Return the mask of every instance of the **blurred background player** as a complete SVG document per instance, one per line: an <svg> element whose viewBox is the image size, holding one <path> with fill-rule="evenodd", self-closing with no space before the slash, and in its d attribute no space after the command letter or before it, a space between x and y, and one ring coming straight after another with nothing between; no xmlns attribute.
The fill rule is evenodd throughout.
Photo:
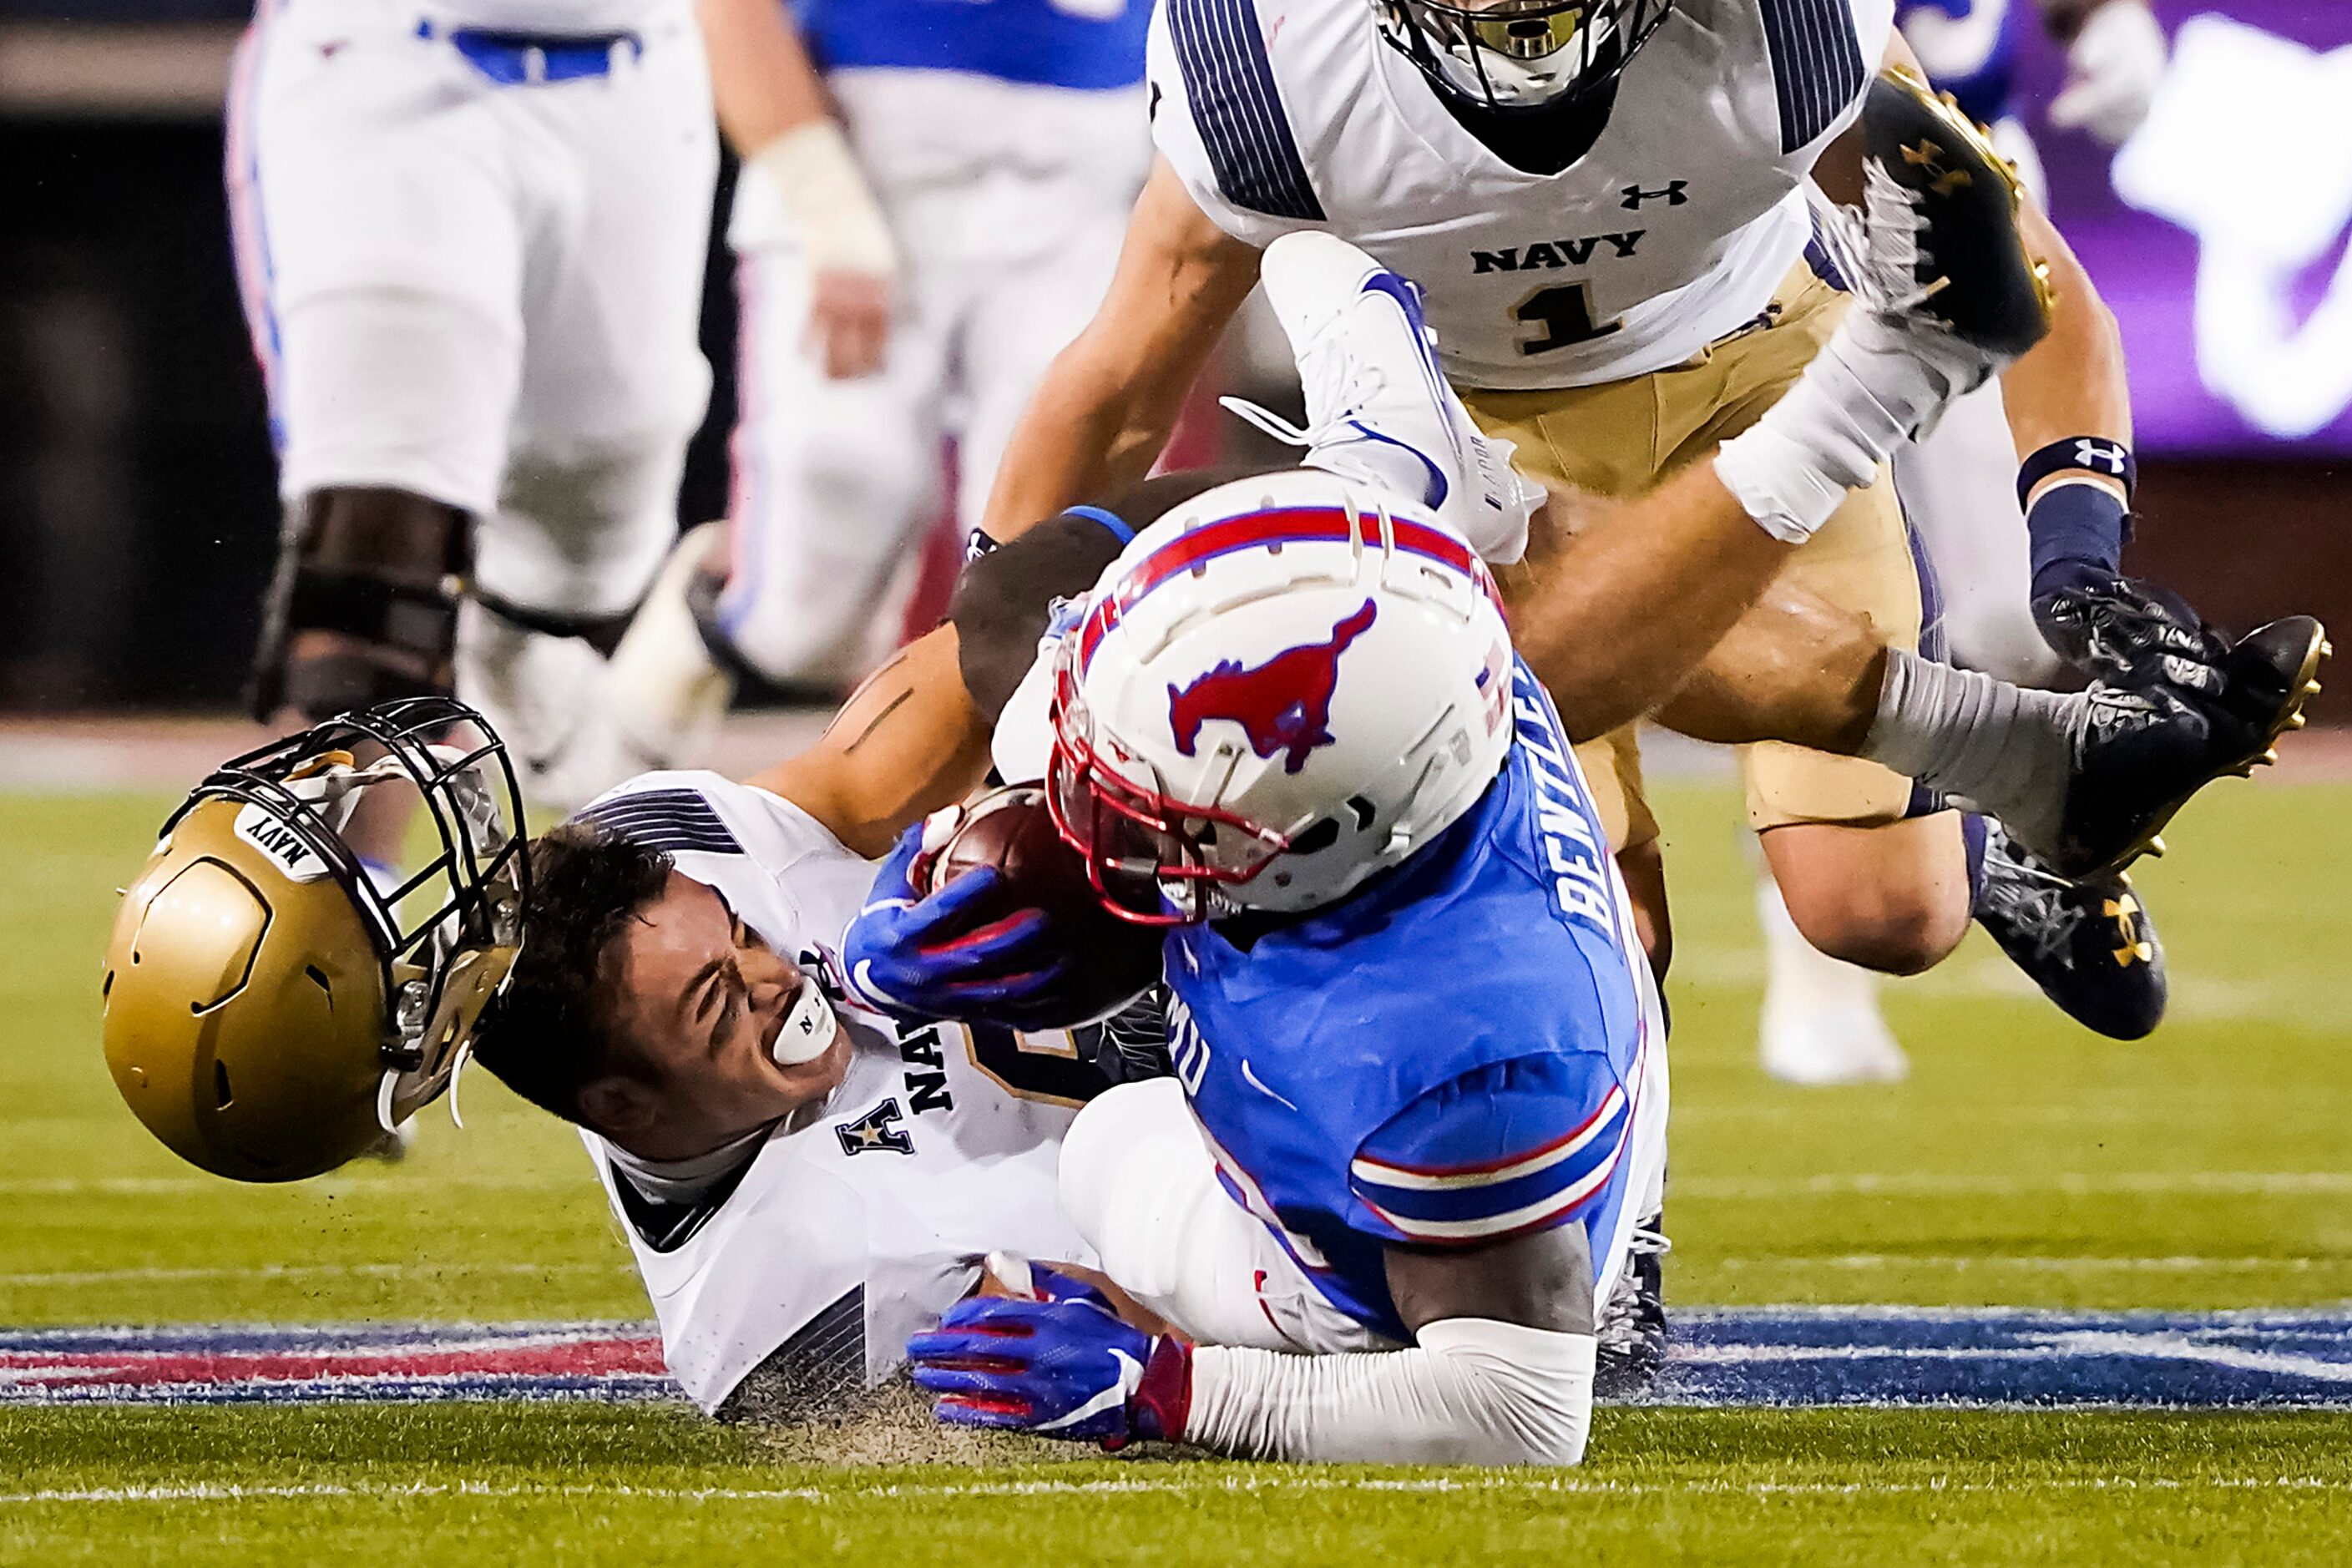
<svg viewBox="0 0 2352 1568"><path fill-rule="evenodd" d="M263 719L310 721L390 698L462 689L510 736L527 768L562 745L581 695L671 547L684 451L704 412L710 377L696 337L716 156L708 66L688 0L450 0L426 10L397 0L263 0L243 45L232 89L226 171L243 300L268 390L286 523L250 695ZM352 831L379 865L397 846L398 816Z"/></svg>
<svg viewBox="0 0 2352 1568"><path fill-rule="evenodd" d="M2044 686L2059 679L2064 664L2033 623L2027 524L2011 477L2018 458L1997 382L1959 401L1927 438L1896 449L1893 468L1904 511L1932 567L1938 605L1925 642L1932 653L2024 686ZM2019 47L2038 23L2067 45L2068 83L2046 110L2053 129L2086 132L2111 147L2125 141L2147 116L2166 64L2165 35L2142 0L1914 0L1896 7L1897 23L1937 89L1952 93L1970 118L1991 128L1992 141L2038 202L2048 203L2041 161L2014 94ZM1759 877L1758 906L1767 955L1767 984L1759 1027L1759 1055L1767 1071L1787 1082L1819 1085L1895 1080L1907 1074L1908 1061L1883 1015L1875 973L1818 952L1799 932L1768 870ZM2016 924L2063 922L2076 910L2061 900L2036 897L2039 885L2024 877L1988 890L2012 899ZM2162 1006L2161 949L2146 925L2155 1009ZM2156 1021L2144 1008L2127 1024Z"/></svg>
<svg viewBox="0 0 2352 1568"><path fill-rule="evenodd" d="M646 765L692 756L742 676L832 695L875 662L877 633L892 637L922 540L941 516L944 439L955 440L955 516L975 521L1014 420L1054 355L1083 326L1103 294L1149 154L1143 89L1144 1L810 0L793 16L772 0L705 0L721 121L746 161L729 233L738 258L741 352L730 538L714 528L689 534L614 663L611 689L625 761L593 786Z"/></svg>

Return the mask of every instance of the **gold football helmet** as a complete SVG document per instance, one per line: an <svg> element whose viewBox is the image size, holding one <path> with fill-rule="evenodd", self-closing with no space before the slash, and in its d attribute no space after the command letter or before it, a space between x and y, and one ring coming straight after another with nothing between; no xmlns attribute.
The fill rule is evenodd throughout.
<svg viewBox="0 0 2352 1568"><path fill-rule="evenodd" d="M152 854L124 898L105 957L103 1036L107 1065L131 1110L164 1143L197 1167L240 1181L291 1181L328 1172L366 1150L449 1087L466 1055L473 1025L514 963L527 875L519 788L503 744L470 708L431 696L377 704L233 760L205 779L167 821ZM385 790L420 801L439 841L431 861L394 888L377 888L341 834L362 801Z"/></svg>

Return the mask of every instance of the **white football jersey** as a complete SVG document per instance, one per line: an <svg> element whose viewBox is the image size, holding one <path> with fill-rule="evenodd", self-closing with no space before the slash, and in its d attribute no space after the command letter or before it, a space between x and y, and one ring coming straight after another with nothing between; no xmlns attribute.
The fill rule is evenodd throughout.
<svg viewBox="0 0 2352 1568"><path fill-rule="evenodd" d="M1339 234L1420 286L1448 374L1467 387L1525 389L1588 385L1669 369L1760 315L1811 238L1804 183L1823 144L1852 122L1892 32L1892 0L1680 0L1625 68L1607 126L1585 155L1556 175L1531 174L1509 166L1459 124L1413 63L1380 36L1370 0L1165 0L1153 21L1148 59L1156 143L1205 213L1230 235L1260 247L1286 231L1313 226Z"/></svg>
<svg viewBox="0 0 2352 1568"><path fill-rule="evenodd" d="M903 1362L905 1340L971 1287L982 1254L995 1248L1091 1265L1095 1258L1057 1207L1059 1142L1082 1096L1102 1083L1066 1034L1023 1036L981 1026L901 1024L841 1000L837 944L866 898L875 869L787 799L703 771L643 774L601 797L579 816L671 854L678 871L716 889L761 940L822 978L854 1046L845 1081L823 1102L772 1131L746 1168L688 1205L650 1203L618 1173L604 1140L583 1133L652 1299L671 1373L699 1405L713 1411L749 1373L788 1342L800 1341L814 1359L862 1352L864 1383L871 1387Z"/></svg>
<svg viewBox="0 0 2352 1568"><path fill-rule="evenodd" d="M563 37L637 30L653 22L688 16L690 8L685 0L430 0L419 9L449 25Z"/></svg>

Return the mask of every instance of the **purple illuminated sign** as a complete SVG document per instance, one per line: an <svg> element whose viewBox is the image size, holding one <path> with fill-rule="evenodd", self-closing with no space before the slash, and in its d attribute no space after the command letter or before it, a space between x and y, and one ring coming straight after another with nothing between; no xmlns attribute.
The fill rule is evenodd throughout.
<svg viewBox="0 0 2352 1568"><path fill-rule="evenodd" d="M2021 89L2049 173L2052 212L2121 320L2130 358L2140 449L2161 452L2352 451L2352 3L2345 0L2158 0L2154 7L2172 40L2172 58L2147 123L2115 154L2084 135L2050 131L2040 118L2064 73L2057 47L2037 37L2021 62Z"/></svg>

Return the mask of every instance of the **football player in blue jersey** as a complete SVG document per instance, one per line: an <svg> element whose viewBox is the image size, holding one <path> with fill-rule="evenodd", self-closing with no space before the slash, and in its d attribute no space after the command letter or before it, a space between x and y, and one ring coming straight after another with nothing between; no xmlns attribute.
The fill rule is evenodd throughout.
<svg viewBox="0 0 2352 1568"><path fill-rule="evenodd" d="M908 1348L943 1420L1106 1442L1166 1437L1267 1458L1567 1464L1582 1456L1605 1318L1659 1241L1646 1225L1663 1194L1667 1086L1664 1019L1641 933L1549 691L1630 717L1679 680L1891 446L2038 336L2047 315L2005 207L1913 195L1881 164L1856 271L1862 302L1792 394L1718 457L1580 536L1508 633L1491 580L1449 517L1491 455L1435 370L1412 287L1331 235L1286 236L1266 251L1265 285L1308 372L1305 467L1191 490L1158 510L1077 508L1063 521L1118 532L1152 517L1071 609L1023 684L1045 714L1049 755L1024 754L1022 691L998 726L999 768L1045 781L1058 826L1115 914L1165 928L1174 1079L1113 1090L1083 1112L1063 1148L1062 1202L1115 1282L1173 1329L1132 1326L1091 1289L1037 1269L1016 1296L961 1302ZM1939 686L1986 724L1879 712L1867 745L1909 773L2000 806L2063 864L2092 871L2130 858L2193 776L2232 765L2289 725L2321 645L2309 621L2280 626L2136 693L2039 694L1915 660L1893 686ZM923 837L906 837L842 947L851 986L899 1013L1014 1016L1047 1005L1063 964L1042 915L961 929L956 886L924 898ZM1966 136L1972 168L1990 181L1990 150ZM1715 563L1702 587L1685 569L1695 554Z"/></svg>

